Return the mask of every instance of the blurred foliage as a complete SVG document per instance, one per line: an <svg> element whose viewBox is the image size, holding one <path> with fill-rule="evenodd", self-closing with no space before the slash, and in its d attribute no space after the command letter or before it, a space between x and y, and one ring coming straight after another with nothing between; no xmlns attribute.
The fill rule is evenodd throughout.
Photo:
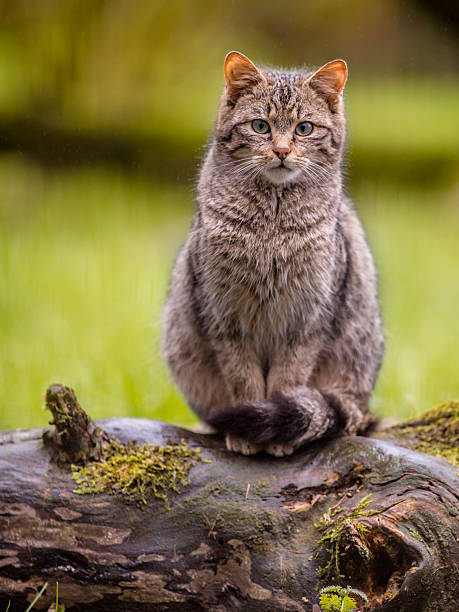
<svg viewBox="0 0 459 612"><path fill-rule="evenodd" d="M448 30L433 23L412 3L393 0L330 0L311 3L289 2L280 7L278 1L266 0L213 2L209 0L68 0L2 0L0 18L2 34L0 54L6 95L1 104L41 116L42 112L52 112L52 121L72 117L78 124L87 122L98 125L119 123L142 129L153 121L156 125L161 117L170 117L176 105L183 110L183 102L190 102L193 107L203 104L213 117L214 111L213 99L221 84L221 67L224 55L230 48L239 48L258 61L288 65L319 64L344 54L353 69L377 80L388 74L437 75L450 73L456 66L457 42ZM189 130L187 116L176 116L181 125Z"/></svg>
<svg viewBox="0 0 459 612"><path fill-rule="evenodd" d="M31 152L41 161L115 159L158 176L192 175L199 158L198 150L211 130L223 81L222 66L225 53L235 47L249 54L256 62L289 65L317 65L341 55L349 61L351 76L347 90L351 121L353 181L371 172L420 181L430 172L434 181L448 181L456 170L459 156L456 135L459 130L459 114L455 112L459 88L454 76L457 65L457 40L451 30L429 20L416 3L393 0L330 0L313 3L291 2L281 7L273 0L214 2L207 0L149 0L0 0L0 147Z"/></svg>
<svg viewBox="0 0 459 612"><path fill-rule="evenodd" d="M335 57L344 57L350 65L350 79L345 91L350 138L345 170L349 189L361 207L381 273L381 294L389 347L373 401L380 414L406 416L458 395L458 284L457 280L459 208L458 203L459 129L456 31L425 13L414 0L326 0L313 3L263 1L155 0L0 0L0 383L1 427L42 425L41 395L51 381L75 386L84 406L96 417L118 415L151 416L184 423L194 419L172 385L158 354L159 321L172 261L186 233L193 205L193 179L214 121L223 80L222 67L225 52L236 47L262 65L319 65Z"/></svg>

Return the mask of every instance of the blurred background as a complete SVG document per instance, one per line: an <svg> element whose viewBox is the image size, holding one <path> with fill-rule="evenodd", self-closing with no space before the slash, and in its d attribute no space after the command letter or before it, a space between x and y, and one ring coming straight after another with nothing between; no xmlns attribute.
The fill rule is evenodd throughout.
<svg viewBox="0 0 459 612"><path fill-rule="evenodd" d="M446 1L384 0L334 0L311 2L181 0L0 0L0 427L44 427L49 417L43 411L43 395L49 383L60 382L75 388L81 402L93 417L144 416L184 424L195 419L174 387L159 355L160 316L173 260L187 232L194 206L194 186L198 168L211 132L223 83L222 64L227 51L238 48L258 64L314 67L340 56L348 61L351 76L345 91L348 120L348 148L345 165L346 187L360 211L380 270L380 293L387 340L384 363L371 405L379 415L404 418L459 395L459 157L458 4Z"/></svg>

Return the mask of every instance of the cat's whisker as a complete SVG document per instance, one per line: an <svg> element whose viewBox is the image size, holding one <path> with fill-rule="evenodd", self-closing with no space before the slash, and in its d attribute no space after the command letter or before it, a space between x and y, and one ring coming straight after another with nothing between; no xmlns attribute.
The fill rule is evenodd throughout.
<svg viewBox="0 0 459 612"><path fill-rule="evenodd" d="M305 168L308 168L309 171L317 176L320 176L325 179L329 178L331 175L327 170L315 163L310 160L308 160L304 162L300 162L300 165Z"/></svg>
<svg viewBox="0 0 459 612"><path fill-rule="evenodd" d="M254 164L260 163L260 161L264 158L261 156L251 156L248 158L242 159L235 162L233 162L232 166L236 168L245 165L249 163Z"/></svg>
<svg viewBox="0 0 459 612"><path fill-rule="evenodd" d="M313 176L316 178L322 183L326 181L330 178L330 174L324 169L320 167L315 167L317 166L309 163L304 162L299 164L305 174L312 177Z"/></svg>
<svg viewBox="0 0 459 612"><path fill-rule="evenodd" d="M319 180L317 179L321 179L323 180L324 179L313 172L312 168L311 168L306 165L300 165L300 168L310 183L317 187L322 187L323 183Z"/></svg>
<svg viewBox="0 0 459 612"><path fill-rule="evenodd" d="M260 159L263 157L259 155L251 155L249 156L240 158L232 160L222 163L218 163L218 167L220 168L224 168L230 166L238 166L243 162L250 161L248 160Z"/></svg>
<svg viewBox="0 0 459 612"><path fill-rule="evenodd" d="M251 175L252 180L254 180L260 176L263 172L265 169L265 165L261 163L254 168L254 172L252 176Z"/></svg>
<svg viewBox="0 0 459 612"><path fill-rule="evenodd" d="M306 163L301 163L300 161L299 166L300 168L303 172L305 174L308 176L316 176L316 175L311 167Z"/></svg>
<svg viewBox="0 0 459 612"><path fill-rule="evenodd" d="M250 164L246 164L243 168L238 169L233 173L233 177L237 178L240 180L250 180L256 177L262 172L264 168L264 164L260 163L263 158L260 155L261 160L252 159Z"/></svg>
<svg viewBox="0 0 459 612"><path fill-rule="evenodd" d="M231 162L220 165L219 163L218 167L219 169L231 171L233 168L237 168L242 165L246 163L252 161L249 159L247 160L241 160L237 162Z"/></svg>
<svg viewBox="0 0 459 612"><path fill-rule="evenodd" d="M233 170L236 171L241 168L247 167L248 166L252 166L254 162L250 159L242 162L238 164L233 165Z"/></svg>
<svg viewBox="0 0 459 612"><path fill-rule="evenodd" d="M228 166L237 165L238 163L252 159L252 156L248 156L248 157L231 160L223 163L219 163L217 164L219 168L228 167Z"/></svg>
<svg viewBox="0 0 459 612"><path fill-rule="evenodd" d="M321 165L316 163L311 160L308 160L308 163L315 168L320 172L327 176L331 176L331 173Z"/></svg>
<svg viewBox="0 0 459 612"><path fill-rule="evenodd" d="M253 182L263 171L263 167L256 167L258 168L254 168L253 172L251 174L248 178L250 178Z"/></svg>
<svg viewBox="0 0 459 612"><path fill-rule="evenodd" d="M234 170L231 173L231 177L236 178L244 175L255 166L251 163L244 166Z"/></svg>
<svg viewBox="0 0 459 612"><path fill-rule="evenodd" d="M254 169L255 165L252 163L248 163L246 166L239 168L232 172L233 179L234 178L241 178L247 175L250 171Z"/></svg>

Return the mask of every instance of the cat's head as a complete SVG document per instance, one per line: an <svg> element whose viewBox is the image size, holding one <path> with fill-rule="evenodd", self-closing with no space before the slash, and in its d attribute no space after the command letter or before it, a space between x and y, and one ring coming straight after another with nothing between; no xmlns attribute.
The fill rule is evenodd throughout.
<svg viewBox="0 0 459 612"><path fill-rule="evenodd" d="M234 175L235 180L252 180L261 179L277 185L301 182L316 185L326 182L336 173L341 159L345 136L345 123L342 98L342 93L347 77L347 66L343 60L334 60L315 71L306 73L259 70L246 56L234 51L227 55L224 67L226 83L218 115L215 138L222 169L225 173Z"/></svg>

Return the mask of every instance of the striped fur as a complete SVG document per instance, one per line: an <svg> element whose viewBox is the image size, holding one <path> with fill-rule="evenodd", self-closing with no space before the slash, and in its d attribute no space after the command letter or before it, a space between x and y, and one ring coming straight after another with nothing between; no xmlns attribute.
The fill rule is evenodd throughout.
<svg viewBox="0 0 459 612"><path fill-rule="evenodd" d="M321 72L280 72L259 70L245 58L231 53L231 69L222 95L214 135L200 173L197 211L190 232L175 264L163 319L163 353L176 381L191 407L201 418L226 434L228 449L249 454L263 449L276 456L289 453L299 446L325 436L364 432L374 420L368 409L368 399L375 383L383 352L383 340L376 289L376 272L364 233L350 200L342 192L341 164L345 139L345 119L341 91L342 79L343 62ZM263 119L270 124L270 133L257 134L252 127L253 119ZM294 128L304 120L315 126L308 136L298 136ZM286 147L289 153L282 164L274 148Z"/></svg>

